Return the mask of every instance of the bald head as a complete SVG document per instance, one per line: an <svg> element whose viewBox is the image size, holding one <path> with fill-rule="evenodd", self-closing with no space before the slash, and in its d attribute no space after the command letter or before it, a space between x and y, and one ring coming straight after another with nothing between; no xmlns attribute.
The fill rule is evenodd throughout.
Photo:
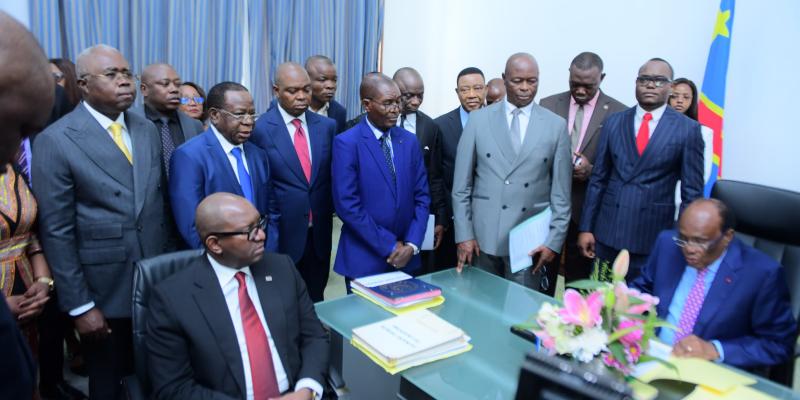
<svg viewBox="0 0 800 400"><path fill-rule="evenodd" d="M700 198L688 205L681 215L679 222L679 245L688 265L700 269L705 268L719 258L733 238L733 217L726 205L719 200Z"/></svg>
<svg viewBox="0 0 800 400"><path fill-rule="evenodd" d="M410 67L402 67L394 74L393 79L400 90L402 102L402 111L403 115L417 112L424 99L424 84L421 75L414 69Z"/></svg>
<svg viewBox="0 0 800 400"><path fill-rule="evenodd" d="M20 23L4 12L0 11L0 66L0 104L4 105L0 109L0 163L4 164L12 161L20 145L22 139L43 129L51 111L54 99L55 85L46 56L32 34Z"/></svg>
<svg viewBox="0 0 800 400"><path fill-rule="evenodd" d="M487 90L486 101L487 105L489 105L502 100L506 93L505 85L503 80L499 78L495 78L490 80L487 84Z"/></svg>
<svg viewBox="0 0 800 400"><path fill-rule="evenodd" d="M253 206L245 198L229 193L219 192L210 195L201 201L196 210L195 219L196 228L200 237L205 238L209 233L225 231L229 229L231 217L241 214L252 212L258 213Z"/></svg>
<svg viewBox="0 0 800 400"><path fill-rule="evenodd" d="M218 192L207 197L198 205L195 216L195 225L199 235L208 254L224 266L237 269L253 264L263 257L266 234L259 214L255 207L245 198L230 193Z"/></svg>
<svg viewBox="0 0 800 400"><path fill-rule="evenodd" d="M365 75L360 85L360 98L362 99L375 97L376 93L382 89L389 87L393 87L397 90L397 86L395 82L387 76L378 72L373 72Z"/></svg>
<svg viewBox="0 0 800 400"><path fill-rule="evenodd" d="M368 121L374 126L380 130L385 132L396 125L403 104L402 103L400 91L396 83L385 75L381 73L370 73L363 78L360 87L360 93L362 101L362 105L366 111Z"/></svg>
<svg viewBox="0 0 800 400"><path fill-rule="evenodd" d="M539 72L538 64L534 57L527 53L516 53L509 57L506 64L503 78L506 89L506 94L508 102L518 107L525 107L533 101L538 90Z"/></svg>
<svg viewBox="0 0 800 400"><path fill-rule="evenodd" d="M292 62L287 62L278 66L275 76L275 81L273 85L273 91L282 109L291 115L296 117L301 115L308 109L312 94L311 83L308 73L300 64Z"/></svg>
<svg viewBox="0 0 800 400"><path fill-rule="evenodd" d="M142 73L140 88L145 104L163 113L167 114L177 110L180 106L180 91L181 81L180 77L171 65L162 63L147 65Z"/></svg>
<svg viewBox="0 0 800 400"><path fill-rule="evenodd" d="M100 57L121 56L123 55L114 47L104 44L98 44L87 48L82 51L79 54L76 59L76 73L79 79L86 74L92 74L92 67L95 60Z"/></svg>

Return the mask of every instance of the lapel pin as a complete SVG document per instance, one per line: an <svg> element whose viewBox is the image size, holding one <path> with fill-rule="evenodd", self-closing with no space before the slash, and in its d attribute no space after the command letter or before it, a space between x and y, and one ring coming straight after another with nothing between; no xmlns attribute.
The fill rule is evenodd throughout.
<svg viewBox="0 0 800 400"><path fill-rule="evenodd" d="M267 282L271 282L273 280L271 275L267 275L266 277L265 275L265 281Z"/></svg>
<svg viewBox="0 0 800 400"><path fill-rule="evenodd" d="M604 104L603 109L606 110L608 109L608 105L606 104Z"/></svg>
<svg viewBox="0 0 800 400"><path fill-rule="evenodd" d="M430 146L426 146L425 145L424 150L430 150L429 147Z"/></svg>
<svg viewBox="0 0 800 400"><path fill-rule="evenodd" d="M732 282L732 281L731 277L726 277L725 280L726 284L731 284Z"/></svg>

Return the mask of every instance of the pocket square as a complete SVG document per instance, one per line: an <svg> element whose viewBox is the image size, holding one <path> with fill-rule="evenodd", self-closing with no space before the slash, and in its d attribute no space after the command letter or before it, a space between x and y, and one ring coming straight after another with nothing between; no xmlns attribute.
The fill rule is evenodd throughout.
<svg viewBox="0 0 800 400"><path fill-rule="evenodd" d="M425 145L424 150L429 151L430 149L427 145L426 147Z"/></svg>

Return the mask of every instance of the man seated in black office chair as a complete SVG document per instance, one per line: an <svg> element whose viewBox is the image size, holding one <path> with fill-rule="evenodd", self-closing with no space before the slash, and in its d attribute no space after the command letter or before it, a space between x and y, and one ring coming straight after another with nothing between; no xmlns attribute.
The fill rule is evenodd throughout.
<svg viewBox="0 0 800 400"><path fill-rule="evenodd" d="M196 226L206 251L184 269L157 285L150 300L150 314L148 318L147 357L154 398L161 399L233 398L238 399L313 399L322 396L324 374L328 366L329 338L316 315L302 279L288 256L264 252L265 221L246 199L226 192L210 195L200 203L196 212Z"/></svg>

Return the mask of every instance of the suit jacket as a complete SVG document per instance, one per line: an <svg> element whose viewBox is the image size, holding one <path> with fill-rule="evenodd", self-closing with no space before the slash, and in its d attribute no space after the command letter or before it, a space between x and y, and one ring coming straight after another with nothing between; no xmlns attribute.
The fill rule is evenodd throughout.
<svg viewBox="0 0 800 400"><path fill-rule="evenodd" d="M435 215L435 224L447 226L450 224L450 216L447 211L450 203L449 191L445 192L441 166L441 132L438 125L426 114L421 111L416 111L416 130L415 134L421 151L423 155L424 163L428 177L428 182L430 198L431 202L430 207L430 214ZM347 123L351 128L360 123L366 114L363 113Z"/></svg>
<svg viewBox="0 0 800 400"><path fill-rule="evenodd" d="M553 211L549 232L545 245L556 253L560 252L566 235L570 214L570 191L572 170L570 144L564 119L533 103L525 138L518 155L514 154L505 112L506 101L502 101L472 112L458 145L453 189L452 193L456 243L476 239L481 250L496 256L508 256L508 234L513 227L548 207Z"/></svg>
<svg viewBox="0 0 800 400"><path fill-rule="evenodd" d="M147 360L155 399L245 399L246 391L244 369L233 323L219 281L204 253L182 270L156 286L151 297L147 328ZM271 336L288 377L290 390L300 378L312 378L321 384L328 365L329 339L317 316L302 279L288 256L266 252L262 260L250 266L255 281L260 302Z"/></svg>
<svg viewBox="0 0 800 400"><path fill-rule="evenodd" d="M311 145L311 182L306 179L290 135L278 107L274 107L257 120L250 142L265 150L269 163L272 183L280 214L278 251L290 255L296 263L303 257L308 232L308 215L312 212L314 245L318 258L329 261L331 249L333 204L331 190L331 156L332 142L336 132L335 121L311 112L305 113L308 130L306 136Z"/></svg>
<svg viewBox="0 0 800 400"><path fill-rule="evenodd" d="M176 149L170 160L170 168L169 191L174 219L180 233L186 243L192 248L202 248L202 242L195 228L195 211L200 202L211 193L224 192L244 196L238 181L227 156L211 128ZM255 206L261 215L270 217L267 232L266 248L272 252L278 249L280 214L273 191L269 166L266 154L261 148L249 142L244 142L243 147L254 194Z"/></svg>
<svg viewBox="0 0 800 400"><path fill-rule="evenodd" d="M337 215L342 219L343 225L334 266L335 272L350 278L355 278L395 270L386 261L398 241L414 243L417 247L421 247L427 225L430 199L424 162L415 135L399 127L392 127L390 131L397 177L395 186L380 144L364 118L357 126L337 136L334 140L332 168L333 184L333 199ZM413 257L404 270L413 271L419 267L420 261L418 255Z"/></svg>
<svg viewBox="0 0 800 400"><path fill-rule="evenodd" d="M440 130L441 138L441 167L443 182L443 189L446 200L446 211L448 217L452 217L453 213L452 202L451 203L455 167L455 163L457 148L463 129L461 124L460 107L434 119Z"/></svg>
<svg viewBox="0 0 800 400"><path fill-rule="evenodd" d="M347 110L343 105L332 99L329 106L328 113L328 117L336 121L336 130L337 134L346 131L345 125L347 120Z"/></svg>
<svg viewBox="0 0 800 400"><path fill-rule="evenodd" d="M617 112L624 111L628 107L600 91L596 104L582 141L578 150L587 162L594 164L599 134L602 127L607 117ZM571 98L571 93L568 91L544 98L540 102L541 106L555 113L568 121ZM579 181L573 178L571 192L572 210L571 217L574 224L579 224L588 181ZM567 126L569 133L572 127Z"/></svg>
<svg viewBox="0 0 800 400"><path fill-rule="evenodd" d="M703 142L698 123L667 106L641 157L636 148L634 126L635 106L625 111L610 116L602 128L593 170L587 191L579 231L593 233L597 241L616 249L625 249L638 254L648 254L659 231L673 226L675 211L674 197L676 182L681 179L681 210L692 201L703 194Z"/></svg>
<svg viewBox="0 0 800 400"><path fill-rule="evenodd" d="M40 239L56 280L61 307L68 311L94 301L107 318L128 318L131 314L131 296L134 262L172 250L166 208L164 204L160 140L153 123L134 113L124 112L125 122L131 137L133 160L132 166L113 141L109 133L100 126L82 103L39 135L34 145L32 169L33 190L39 204Z"/></svg>
<svg viewBox="0 0 800 400"><path fill-rule="evenodd" d="M694 327L694 334L707 341L720 340L724 354L724 363L743 368L763 367L779 364L790 359L793 355L797 329L795 318L791 313L790 297L784 269L770 257L734 238L728 248L704 301ZM686 261L679 247L673 243L672 237L678 235L675 230L666 230L659 235L641 275L633 282L633 286L660 299L657 309L658 317L666 319L673 296L686 266Z"/></svg>

